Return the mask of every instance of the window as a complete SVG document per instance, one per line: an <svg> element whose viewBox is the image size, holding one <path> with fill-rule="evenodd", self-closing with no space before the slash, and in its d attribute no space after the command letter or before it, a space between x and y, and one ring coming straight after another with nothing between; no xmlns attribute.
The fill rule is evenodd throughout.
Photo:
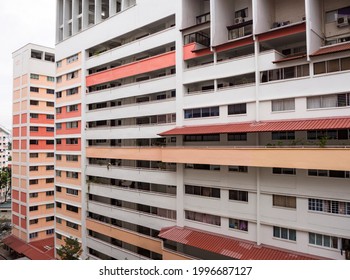
<svg viewBox="0 0 350 280"><path fill-rule="evenodd" d="M185 218L189 220L205 223L214 225L219 226L221 225L221 217L219 216L208 214L190 211L185 210Z"/></svg>
<svg viewBox="0 0 350 280"><path fill-rule="evenodd" d="M184 137L184 141L187 142L203 142L216 141L220 141L220 135L218 134L210 134L206 135L185 135Z"/></svg>
<svg viewBox="0 0 350 280"><path fill-rule="evenodd" d="M280 132L272 132L272 140L294 140L295 138L295 132L293 131L282 131Z"/></svg>
<svg viewBox="0 0 350 280"><path fill-rule="evenodd" d="M229 166L228 169L230 172L234 172L247 173L248 171L248 167L246 166Z"/></svg>
<svg viewBox="0 0 350 280"><path fill-rule="evenodd" d="M218 165L201 164L185 164L185 168L188 169L206 170L218 171L220 171L220 166Z"/></svg>
<svg viewBox="0 0 350 280"><path fill-rule="evenodd" d="M32 219L34 220L30 220L29 223L30 225L37 224L38 224L38 219Z"/></svg>
<svg viewBox="0 0 350 280"><path fill-rule="evenodd" d="M49 132L54 132L54 128L52 127L46 127L46 131Z"/></svg>
<svg viewBox="0 0 350 280"><path fill-rule="evenodd" d="M219 116L219 107L217 106L213 107L202 108L192 109L188 109L184 111L185 117L185 119L198 118L210 117L215 116Z"/></svg>
<svg viewBox="0 0 350 280"><path fill-rule="evenodd" d="M38 166L30 166L29 169L29 171L38 171Z"/></svg>
<svg viewBox="0 0 350 280"><path fill-rule="evenodd" d="M307 109L329 108L330 108L350 106L350 93L344 93L342 94L336 94L319 96L309 97L307 99Z"/></svg>
<svg viewBox="0 0 350 280"><path fill-rule="evenodd" d="M54 119L54 115L48 114L46 115L46 119L52 119L53 120Z"/></svg>
<svg viewBox="0 0 350 280"><path fill-rule="evenodd" d="M260 74L261 79L261 83L265 83L268 82L295 78L308 76L310 75L309 64L305 64L301 65L283 68L270 70L266 71L262 71ZM300 50L299 48L298 52L305 52L305 50Z"/></svg>
<svg viewBox="0 0 350 280"><path fill-rule="evenodd" d="M56 186L56 192L62 192L62 187L58 186Z"/></svg>
<svg viewBox="0 0 350 280"><path fill-rule="evenodd" d="M50 82L55 82L55 78L50 76L47 76L47 81Z"/></svg>
<svg viewBox="0 0 350 280"><path fill-rule="evenodd" d="M56 130L61 130L62 128L62 123L56 123Z"/></svg>
<svg viewBox="0 0 350 280"><path fill-rule="evenodd" d="M350 137L350 131L348 130L321 130L317 131L307 131L307 139L310 140L323 139L325 138L329 140L329 139L348 140Z"/></svg>
<svg viewBox="0 0 350 280"><path fill-rule="evenodd" d="M278 100L272 100L271 105L272 103L272 112L282 111L286 111L295 110L295 100L293 99L282 99Z"/></svg>
<svg viewBox="0 0 350 280"><path fill-rule="evenodd" d="M37 198L38 197L38 193L30 193L29 196L31 198Z"/></svg>
<svg viewBox="0 0 350 280"><path fill-rule="evenodd" d="M33 239L38 237L38 233L36 232L32 233L30 233L29 236L30 239Z"/></svg>
<svg viewBox="0 0 350 280"><path fill-rule="evenodd" d="M67 105L66 111L69 112L78 111L78 105L69 105L68 107Z"/></svg>
<svg viewBox="0 0 350 280"><path fill-rule="evenodd" d="M56 92L56 98L61 98L62 96L62 92L60 91L58 92Z"/></svg>
<svg viewBox="0 0 350 280"><path fill-rule="evenodd" d="M77 162L78 160L78 155L66 155L66 161L70 161Z"/></svg>
<svg viewBox="0 0 350 280"><path fill-rule="evenodd" d="M66 226L72 228L76 230L78 230L78 225L69 221L66 221Z"/></svg>
<svg viewBox="0 0 350 280"><path fill-rule="evenodd" d="M62 67L62 61L58 61L57 63L56 61L56 67L58 68Z"/></svg>
<svg viewBox="0 0 350 280"><path fill-rule="evenodd" d="M48 229L50 230L46 230L46 234L49 235L55 234L54 233L54 229Z"/></svg>
<svg viewBox="0 0 350 280"><path fill-rule="evenodd" d="M31 206L29 207L29 211L33 212L31 211L37 211L38 210L38 206Z"/></svg>
<svg viewBox="0 0 350 280"><path fill-rule="evenodd" d="M35 126L30 126L30 131L33 132L38 132L39 130L39 128Z"/></svg>
<svg viewBox="0 0 350 280"><path fill-rule="evenodd" d="M69 211L77 213L79 212L78 207L70 205L67 204L66 206L66 210Z"/></svg>
<svg viewBox="0 0 350 280"><path fill-rule="evenodd" d="M62 141L61 139L56 139L56 143L57 145L61 145Z"/></svg>
<svg viewBox="0 0 350 280"><path fill-rule="evenodd" d="M247 191L235 190L229 190L229 200L233 200L238 201L248 202L248 193Z"/></svg>
<svg viewBox="0 0 350 280"><path fill-rule="evenodd" d="M74 54L76 55L71 56L66 59L67 64L70 64L78 60L79 57L78 54Z"/></svg>
<svg viewBox="0 0 350 280"><path fill-rule="evenodd" d="M314 74L316 75L341 71L345 71L350 69L350 58L348 57L345 58L335 59L327 61L318 62L313 64L314 68Z"/></svg>
<svg viewBox="0 0 350 280"><path fill-rule="evenodd" d="M326 12L326 23L329 23L336 22L338 17L338 10L332 10L334 11L330 11Z"/></svg>
<svg viewBox="0 0 350 280"><path fill-rule="evenodd" d="M78 138L67 138L66 140L66 144L73 145L77 145L78 143Z"/></svg>
<svg viewBox="0 0 350 280"><path fill-rule="evenodd" d="M220 198L220 189L218 188L204 187L189 185L185 185L185 193L188 194L194 195L211 197Z"/></svg>
<svg viewBox="0 0 350 280"><path fill-rule="evenodd" d="M54 196L54 191L46 191L46 196Z"/></svg>
<svg viewBox="0 0 350 280"><path fill-rule="evenodd" d="M56 221L58 224L62 224L62 219L57 217L56 216Z"/></svg>
<svg viewBox="0 0 350 280"><path fill-rule="evenodd" d="M78 194L78 190L67 188L66 191L67 194L73 195L77 196Z"/></svg>
<svg viewBox="0 0 350 280"><path fill-rule="evenodd" d="M39 101L35 100L30 100L30 105L34 106L38 106L39 105Z"/></svg>
<svg viewBox="0 0 350 280"><path fill-rule="evenodd" d="M54 220L54 216L49 216L51 217L46 217L46 222L49 222Z"/></svg>
<svg viewBox="0 0 350 280"><path fill-rule="evenodd" d="M31 118L36 119L38 119L39 115L38 117L38 114L32 113L30 113L30 118L33 119Z"/></svg>
<svg viewBox="0 0 350 280"><path fill-rule="evenodd" d="M288 208L292 208L296 209L296 197L290 196L277 195L273 195L273 206L276 206Z"/></svg>
<svg viewBox="0 0 350 280"><path fill-rule="evenodd" d="M39 143L39 141L37 140L30 140L30 145L38 145Z"/></svg>
<svg viewBox="0 0 350 280"><path fill-rule="evenodd" d="M37 185L38 183L38 179L33 179L29 180L29 185Z"/></svg>
<svg viewBox="0 0 350 280"><path fill-rule="evenodd" d="M31 79L39 80L39 75L37 74L32 74L31 72L30 76L30 80Z"/></svg>
<svg viewBox="0 0 350 280"><path fill-rule="evenodd" d="M62 208L62 203L60 202L56 202L56 207L58 208Z"/></svg>
<svg viewBox="0 0 350 280"><path fill-rule="evenodd" d="M319 199L309 198L308 203L308 209L311 211L323 212L341 215L350 215L350 202L337 201L331 200L325 200Z"/></svg>
<svg viewBox="0 0 350 280"><path fill-rule="evenodd" d="M38 158L39 156L39 154L37 153L30 153L30 158Z"/></svg>
<svg viewBox="0 0 350 280"><path fill-rule="evenodd" d="M242 10L235 11L235 18L239 18L240 17L244 18L248 17L248 8L244 8L246 9L240 9Z"/></svg>
<svg viewBox="0 0 350 280"><path fill-rule="evenodd" d="M69 96L73 95L78 93L78 88L77 87L75 88L67 89L66 91L66 95Z"/></svg>
<svg viewBox="0 0 350 280"><path fill-rule="evenodd" d="M247 141L247 133L229 133L228 136L228 141Z"/></svg>
<svg viewBox="0 0 350 280"><path fill-rule="evenodd" d="M56 107L56 114L61 114L62 112L62 107L58 107L57 109Z"/></svg>
<svg viewBox="0 0 350 280"><path fill-rule="evenodd" d="M320 246L337 249L338 247L338 238L336 237L325 235L318 234L314 233L309 233L309 244Z"/></svg>
<svg viewBox="0 0 350 280"><path fill-rule="evenodd" d="M39 92L39 88L35 87L30 87L30 92L40 93Z"/></svg>
<svg viewBox="0 0 350 280"><path fill-rule="evenodd" d="M78 179L79 175L78 176L78 172L74 172L68 171L66 173L66 177L69 178L71 178Z"/></svg>
<svg viewBox="0 0 350 280"><path fill-rule="evenodd" d="M296 241L296 230L279 227L274 226L273 229L273 236L277 238L285 239L287 240Z"/></svg>
<svg viewBox="0 0 350 280"><path fill-rule="evenodd" d="M46 209L50 209L54 208L54 203L50 203L52 204L46 204Z"/></svg>
<svg viewBox="0 0 350 280"><path fill-rule="evenodd" d="M62 171L58 170L55 171L57 177L62 177Z"/></svg>
<svg viewBox="0 0 350 280"><path fill-rule="evenodd" d="M47 153L46 156L48 158L53 158L54 157L54 153Z"/></svg>
<svg viewBox="0 0 350 280"><path fill-rule="evenodd" d="M235 219L231 218L229 218L229 228L230 228L243 231L248 231L248 221L244 220Z"/></svg>
<svg viewBox="0 0 350 280"><path fill-rule="evenodd" d="M46 102L46 106L49 107L54 107L54 102Z"/></svg>
<svg viewBox="0 0 350 280"><path fill-rule="evenodd" d="M66 75L66 79L69 80L73 79L78 77L78 71L74 71L74 72L69 73Z"/></svg>
<svg viewBox="0 0 350 280"><path fill-rule="evenodd" d="M247 108L246 103L240 103L242 104L238 104L228 105L228 115L229 115L246 114L247 112Z"/></svg>
<svg viewBox="0 0 350 280"><path fill-rule="evenodd" d="M78 122L76 121L72 122L67 122L66 124L66 128L69 129L74 128L78 128Z"/></svg>
<svg viewBox="0 0 350 280"><path fill-rule="evenodd" d="M62 156L60 155L56 155L56 159L57 161L61 161L62 160Z"/></svg>
<svg viewBox="0 0 350 280"><path fill-rule="evenodd" d="M296 175L296 169L290 168L273 168L272 173L275 174L293 175Z"/></svg>
<svg viewBox="0 0 350 280"><path fill-rule="evenodd" d="M47 185L49 183L54 183L54 178L47 178L46 181Z"/></svg>
<svg viewBox="0 0 350 280"><path fill-rule="evenodd" d="M54 145L54 140L46 140L46 145Z"/></svg>

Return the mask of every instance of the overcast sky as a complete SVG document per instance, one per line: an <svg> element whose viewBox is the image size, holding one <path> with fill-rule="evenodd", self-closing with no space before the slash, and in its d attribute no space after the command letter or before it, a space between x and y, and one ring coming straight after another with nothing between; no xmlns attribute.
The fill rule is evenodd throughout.
<svg viewBox="0 0 350 280"><path fill-rule="evenodd" d="M33 43L50 47L54 47L55 37L55 16L56 0L7 0L1 1L0 16L1 35L0 56L0 124L11 130L12 130L12 74L13 70L12 63L12 53L16 50L29 43Z"/></svg>

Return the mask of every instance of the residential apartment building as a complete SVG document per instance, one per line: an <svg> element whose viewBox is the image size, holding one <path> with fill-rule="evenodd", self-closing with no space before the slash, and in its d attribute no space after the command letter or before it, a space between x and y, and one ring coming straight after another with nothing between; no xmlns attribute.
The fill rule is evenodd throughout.
<svg viewBox="0 0 350 280"><path fill-rule="evenodd" d="M0 125L0 169L2 169L4 167L8 167L9 163L10 160L11 162L11 132L7 129L4 127Z"/></svg>
<svg viewBox="0 0 350 280"><path fill-rule="evenodd" d="M54 49L32 44L28 44L13 53L13 148L12 181L12 235L8 241L23 245L22 249L27 248L27 244L40 244L45 248L41 250L45 253L44 257L39 253L41 259L49 258L46 253L53 252L54 236L54 217L55 213L54 206L54 122L55 80L55 63ZM18 252L35 259L38 255L31 256L30 252L37 250L30 247L26 252Z"/></svg>
<svg viewBox="0 0 350 280"><path fill-rule="evenodd" d="M193 0L171 1L141 0L57 0L56 91L56 249L68 235L79 238L84 250L82 258L97 259L344 259L350 257L350 195L349 191L350 117L350 4L344 0L219 0Z"/></svg>

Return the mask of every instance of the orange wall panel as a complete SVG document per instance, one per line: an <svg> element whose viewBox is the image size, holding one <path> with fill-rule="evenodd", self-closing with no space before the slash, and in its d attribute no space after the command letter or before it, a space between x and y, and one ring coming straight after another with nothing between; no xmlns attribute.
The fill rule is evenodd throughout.
<svg viewBox="0 0 350 280"><path fill-rule="evenodd" d="M95 73L91 75L86 78L86 86L91 86L105 83L111 81L119 79L133 76L162 69L170 67L175 65L175 51L165 53L138 61L134 62L101 72Z"/></svg>
<svg viewBox="0 0 350 280"><path fill-rule="evenodd" d="M19 204L14 202L12 202L12 211L18 213L19 213Z"/></svg>
<svg viewBox="0 0 350 280"><path fill-rule="evenodd" d="M27 114L25 113L21 115L21 123L23 124L27 123Z"/></svg>
<svg viewBox="0 0 350 280"><path fill-rule="evenodd" d="M26 221L25 219L21 218L21 226L24 230L25 229L27 228Z"/></svg>
<svg viewBox="0 0 350 280"><path fill-rule="evenodd" d="M21 201L25 203L26 203L27 199L26 197L26 193L22 192L21 193Z"/></svg>
<svg viewBox="0 0 350 280"><path fill-rule="evenodd" d="M14 127L13 130L13 137L19 137L19 128L18 127Z"/></svg>
<svg viewBox="0 0 350 280"><path fill-rule="evenodd" d="M23 85L27 84L28 80L28 76L29 75L26 74L22 75L22 85Z"/></svg>
<svg viewBox="0 0 350 280"><path fill-rule="evenodd" d="M40 114L39 113L38 118L31 118L30 121L31 124L54 124L54 120L52 119L47 119L47 115L45 114ZM49 113L53 115L53 111L52 113Z"/></svg>
<svg viewBox="0 0 350 280"><path fill-rule="evenodd" d="M30 145L30 149L33 150L52 150L54 149L54 145L50 145L46 144L46 140L38 140L38 145L33 145L35 144Z"/></svg>
<svg viewBox="0 0 350 280"><path fill-rule="evenodd" d="M13 87L16 88L20 86L20 77L16 78L13 80Z"/></svg>
<svg viewBox="0 0 350 280"><path fill-rule="evenodd" d="M62 139L62 144L58 145L56 145L56 150L61 151L81 151L81 140L79 137L78 142L78 144L73 144L75 145L69 144L65 144L66 140L64 139Z"/></svg>
<svg viewBox="0 0 350 280"><path fill-rule="evenodd" d="M53 139L54 135L54 132L52 131L46 131L46 127L40 127L39 126L38 131L30 131L30 136L37 137L35 136L40 137L52 137Z"/></svg>
<svg viewBox="0 0 350 280"><path fill-rule="evenodd" d="M21 137L23 137L27 136L27 126L22 126L21 129Z"/></svg>
<svg viewBox="0 0 350 280"><path fill-rule="evenodd" d="M19 140L13 140L13 149L18 150L19 148Z"/></svg>
<svg viewBox="0 0 350 280"><path fill-rule="evenodd" d="M15 100L20 99L20 90L16 90L15 92L14 90L13 99Z"/></svg>
<svg viewBox="0 0 350 280"><path fill-rule="evenodd" d="M16 200L19 200L19 191L15 190L12 190L12 198Z"/></svg>
<svg viewBox="0 0 350 280"><path fill-rule="evenodd" d="M13 115L13 124L16 125L20 123L20 115Z"/></svg>
<svg viewBox="0 0 350 280"><path fill-rule="evenodd" d="M12 223L18 226L19 226L19 217L15 215L12 215Z"/></svg>
<svg viewBox="0 0 350 280"><path fill-rule="evenodd" d="M21 206L21 213L22 215L26 215L26 206L22 205Z"/></svg>
<svg viewBox="0 0 350 280"><path fill-rule="evenodd" d="M209 49L211 48L202 49L204 50L195 51L197 44L198 43L195 42L188 44L183 47L183 58L184 60L188 60L194 58L200 57L212 54L214 53Z"/></svg>
<svg viewBox="0 0 350 280"><path fill-rule="evenodd" d="M27 145L27 140L21 140L21 149L24 150L26 149Z"/></svg>
<svg viewBox="0 0 350 280"><path fill-rule="evenodd" d="M82 116L81 115L81 104L77 104L78 106L78 110L76 111L71 112L67 112L67 106L62 106L61 109L62 112L58 114L56 112L56 119L74 118Z"/></svg>
<svg viewBox="0 0 350 280"><path fill-rule="evenodd" d="M76 134L80 134L81 132L81 123L82 122L78 121L78 127L76 128L67 128L67 123L62 123L62 128L57 130L56 129L56 134L59 135Z"/></svg>

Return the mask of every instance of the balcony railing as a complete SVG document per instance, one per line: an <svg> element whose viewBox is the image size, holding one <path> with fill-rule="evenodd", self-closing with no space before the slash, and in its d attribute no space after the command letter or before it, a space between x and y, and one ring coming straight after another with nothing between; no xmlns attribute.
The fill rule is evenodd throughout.
<svg viewBox="0 0 350 280"><path fill-rule="evenodd" d="M233 40L242 37L247 36L252 34L253 28L253 22L251 19L250 21L244 22L230 26L227 27L228 31L228 40Z"/></svg>

